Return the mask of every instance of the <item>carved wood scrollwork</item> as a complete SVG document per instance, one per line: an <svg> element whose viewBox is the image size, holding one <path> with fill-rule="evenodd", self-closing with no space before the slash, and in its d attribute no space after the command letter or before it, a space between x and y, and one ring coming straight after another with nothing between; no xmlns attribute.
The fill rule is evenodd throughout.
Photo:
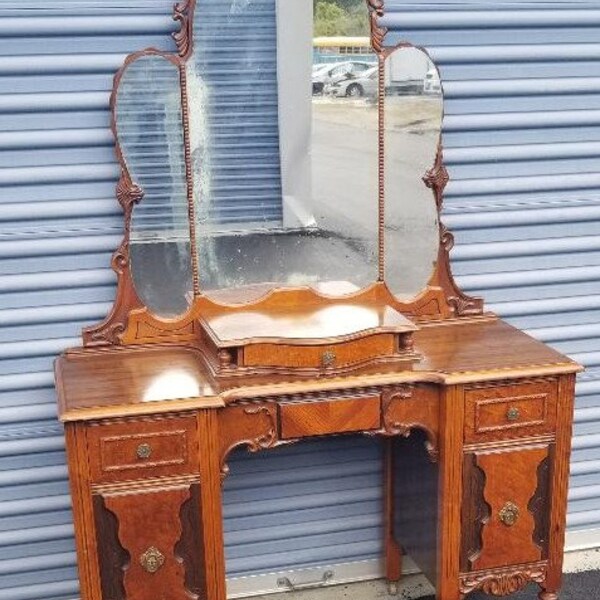
<svg viewBox="0 0 600 600"><path fill-rule="evenodd" d="M277 409L275 404L271 403L256 405L242 405L231 407L219 413L220 447L220 459L221 479L224 480L228 475L230 471L226 461L229 454L236 448L246 446L249 452L254 453L275 447L281 444L278 439Z"/></svg>
<svg viewBox="0 0 600 600"><path fill-rule="evenodd" d="M384 0L367 0L367 4L369 11L371 35L371 44L374 51L379 54L384 51L383 43L385 36L387 33L387 28L381 27L378 22L379 18L383 17L384 13L384 7L385 3Z"/></svg>
<svg viewBox="0 0 600 600"><path fill-rule="evenodd" d="M174 5L173 20L179 23L179 30L173 33L172 36L176 44L179 56L185 58L191 54L193 43L192 34L193 36L193 18L195 3L193 0L184 0Z"/></svg>
<svg viewBox="0 0 600 600"><path fill-rule="evenodd" d="M120 178L117 184L116 191L117 199L124 213L124 238L112 257L111 268L117 275L117 293L115 302L110 313L101 324L83 329L83 336L84 344L88 346L115 344L121 344L120 336L124 333L131 310L142 305L134 286L130 270L130 258L129 245L133 207L143 200L144 193L142 188L133 182L126 170L122 169Z"/></svg>
<svg viewBox="0 0 600 600"><path fill-rule="evenodd" d="M532 582L540 584L545 581L547 572L547 567L546 563L540 563L528 566L514 567L493 570L462 576L460 580L460 592L465 595L479 589L486 594L497 596L503 596L520 591Z"/></svg>
<svg viewBox="0 0 600 600"><path fill-rule="evenodd" d="M435 394L423 393L423 389L410 385L406 385L386 391L382 395L382 406L383 428L378 434L386 436L400 436L409 437L414 429L420 429L426 434L427 438L425 445L428 454L432 462L437 462L439 454L438 431L438 401ZM419 415L419 419L415 421L415 415Z"/></svg>

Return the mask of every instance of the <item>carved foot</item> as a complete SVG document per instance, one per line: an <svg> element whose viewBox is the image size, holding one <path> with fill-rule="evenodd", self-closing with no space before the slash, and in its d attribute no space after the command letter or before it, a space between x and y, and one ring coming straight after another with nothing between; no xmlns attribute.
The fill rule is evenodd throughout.
<svg viewBox="0 0 600 600"><path fill-rule="evenodd" d="M558 600L558 593L554 592L541 591L539 594L539 600Z"/></svg>

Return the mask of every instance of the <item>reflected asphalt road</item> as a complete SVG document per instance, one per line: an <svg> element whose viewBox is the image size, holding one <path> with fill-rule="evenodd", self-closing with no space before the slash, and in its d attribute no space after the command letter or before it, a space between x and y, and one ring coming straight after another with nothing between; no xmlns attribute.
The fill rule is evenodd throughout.
<svg viewBox="0 0 600 600"><path fill-rule="evenodd" d="M434 128L439 124L440 102L435 98L415 96L387 98L386 103L386 279L395 293L414 294L427 284L437 252L437 214L432 193L424 184L421 178L434 162L439 132ZM313 144L312 151L314 208L319 226L324 229L338 231L347 239L365 239L376 245L377 219L377 106L365 101L317 99L313 104ZM340 269L352 279L352 265L340 265Z"/></svg>

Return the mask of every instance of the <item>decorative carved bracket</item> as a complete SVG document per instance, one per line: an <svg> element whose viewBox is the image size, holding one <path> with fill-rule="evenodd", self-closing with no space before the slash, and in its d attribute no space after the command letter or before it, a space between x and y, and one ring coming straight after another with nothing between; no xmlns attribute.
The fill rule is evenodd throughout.
<svg viewBox="0 0 600 600"><path fill-rule="evenodd" d="M533 582L540 584L545 581L547 573L547 563L538 563L533 565L490 570L472 574L460 576L460 592L465 595L476 590L480 590L486 594L497 596L503 596L514 593L523 589L530 583Z"/></svg>
<svg viewBox="0 0 600 600"><path fill-rule="evenodd" d="M405 385L382 393L382 405L383 429L376 434L387 436L398 436L409 437L415 428L421 430L426 434L427 438L425 445L426 450L432 462L437 462L439 455L437 398L430 395L422 397L413 385ZM419 415L419 420L415 420L415 415Z"/></svg>
<svg viewBox="0 0 600 600"><path fill-rule="evenodd" d="M230 471L226 461L229 454L236 448L246 446L249 452L254 453L278 446L277 408L272 402L256 405L242 405L234 407L230 407L226 410L219 413L220 445L220 465L222 482L229 475Z"/></svg>

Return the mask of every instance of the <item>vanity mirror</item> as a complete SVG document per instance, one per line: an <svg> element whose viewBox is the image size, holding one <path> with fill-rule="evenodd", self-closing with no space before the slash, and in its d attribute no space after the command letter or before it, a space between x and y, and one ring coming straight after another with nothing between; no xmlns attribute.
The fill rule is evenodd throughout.
<svg viewBox="0 0 600 600"><path fill-rule="evenodd" d="M84 336L89 344L145 342L163 338L197 339L201 330L222 350L222 332L240 348L250 339L315 340L314 327L304 330L300 323L323 323L319 310L326 308L331 340L391 329L398 334L415 329L414 322L482 314L482 303L459 292L451 278L448 257L453 238L438 221L447 177L441 154L442 90L437 69L425 51L406 44L391 49L381 45L385 32L377 23L377 1L354 10L352 19L330 17L324 25L319 2L277 2L277 11L265 11L265 2L225 0L217 16L211 3L182 2L175 12L183 27L177 36L178 55L149 50L130 56L116 78L112 102L117 154L123 168L118 194L126 214L126 238L113 262L119 276L119 293L113 314L101 326L89 329ZM291 304L291 317L245 332L233 323L265 322L264 310ZM214 37L222 38L228 69L216 69ZM276 29L275 48L252 43L264 31ZM364 35L313 37L324 29L333 34L350 30Z"/></svg>

